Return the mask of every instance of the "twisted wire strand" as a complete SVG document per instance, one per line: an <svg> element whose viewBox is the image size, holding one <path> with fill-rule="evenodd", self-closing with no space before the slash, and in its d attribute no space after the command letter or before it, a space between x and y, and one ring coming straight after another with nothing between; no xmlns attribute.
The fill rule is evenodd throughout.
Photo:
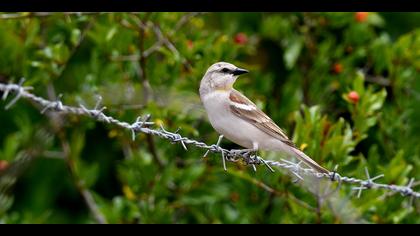
<svg viewBox="0 0 420 236"><path fill-rule="evenodd" d="M365 168L366 179L359 179L352 177L342 176L335 171L328 173L320 173L311 168L302 167L299 163L295 163L285 160L280 161L266 160L258 156L253 156L246 152L239 150L227 150L215 144L209 145L203 142L181 136L178 131L172 132L165 130L161 125L159 129L150 128L155 122L149 122L150 114L143 117L138 117L135 122L131 123L121 121L104 113L105 107L99 107L101 98L98 101L94 109L88 109L82 105L75 107L62 104L61 100L51 101L37 96L29 92L33 87L23 87L24 79L17 84L0 84L0 91L4 91L2 99L5 101L11 92L17 94L5 107L6 110L15 104L21 97L32 101L43 107L41 111L42 114L48 110L61 113L87 116L101 122L112 124L131 131L133 140L134 140L137 133L151 134L170 141L172 143L180 143L186 151L188 145L208 150L205 155L209 152L220 153L224 161L234 162L241 161L248 165L252 165L255 170L255 165L265 164L271 171L271 167L277 167L289 171L297 177L302 180L301 174L315 177L319 179L325 179L338 182L340 187L341 183L346 183L359 186L352 188L359 191L357 195L359 198L363 190L372 189L381 189L397 193L415 199L420 198L420 193L412 190L414 179L410 180L408 185L404 186L398 185L392 185L374 182L383 176L382 174L371 178L367 168Z"/></svg>

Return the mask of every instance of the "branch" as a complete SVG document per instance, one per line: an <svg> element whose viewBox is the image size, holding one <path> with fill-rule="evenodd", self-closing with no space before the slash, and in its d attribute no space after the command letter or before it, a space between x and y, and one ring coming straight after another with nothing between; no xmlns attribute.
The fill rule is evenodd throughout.
<svg viewBox="0 0 420 236"><path fill-rule="evenodd" d="M96 14L102 14L98 12L65 12L61 13L49 12L24 12L22 13L12 13L0 14L0 20L5 20L20 19L38 17L46 17L56 15L76 15L81 16L79 15Z"/></svg>
<svg viewBox="0 0 420 236"><path fill-rule="evenodd" d="M138 75L142 84L144 100L144 103L147 104L151 97L152 93L152 89L149 81L147 75L146 67L147 61L147 56L143 53L144 51L145 38L146 28L145 23L144 25L143 20L145 21L150 17L151 13L147 13L144 19L142 20L136 17L134 18L137 23L139 30L139 36L138 40L140 53L142 53L138 61ZM160 159L156 149L154 140L152 135L148 134L146 135L147 145L148 149L159 168L162 169L164 165L163 161Z"/></svg>
<svg viewBox="0 0 420 236"><path fill-rule="evenodd" d="M65 161L68 168L71 176L76 187L78 191L81 195L85 203L95 220L100 224L106 224L107 220L99 209L93 197L91 192L89 190L85 185L82 179L80 179L76 172L76 168L74 164L75 164L71 157L70 151L70 147L69 143L65 140L63 131L58 134L63 149L65 154Z"/></svg>
<svg viewBox="0 0 420 236"><path fill-rule="evenodd" d="M176 24L171 34L171 36L177 32L193 18L201 14L203 14L203 12L193 12L186 14L181 17L181 18Z"/></svg>
<svg viewBox="0 0 420 236"><path fill-rule="evenodd" d="M75 164L75 160L72 158L70 145L65 137L66 131L62 129L62 117L57 115L57 113L47 113L47 114L53 122L53 129L55 133L59 138L62 148L62 157L66 164L73 182L78 192L79 192L83 199L90 212L98 224L106 224L107 220L100 210L93 197L92 194L84 182L79 176L76 169ZM48 94L50 99L58 99L55 95L55 89L50 82L48 85Z"/></svg>
<svg viewBox="0 0 420 236"><path fill-rule="evenodd" d="M137 133L143 133L153 135L169 141L172 143L180 143L186 151L188 145L198 147L214 153L220 153L225 161L234 162L242 161L246 164L251 165L256 165L265 164L271 167L277 167L289 171L297 177L302 179L301 174L340 183L339 186L343 183L359 186L352 188L358 191L357 195L359 198L363 190L372 189L383 189L392 192L400 193L401 195L411 197L412 200L420 198L420 193L413 190L414 179L410 180L409 184L405 186L384 184L374 182L385 175L379 175L371 178L367 168L365 169L366 179L359 179L351 177L342 176L336 172L326 173L319 173L313 169L300 166L300 163L295 163L285 160L279 161L265 160L258 156L251 156L240 150L230 150L224 149L215 144L211 145L182 136L177 132L172 132L165 130L162 126L158 129L149 128L155 123L147 121L151 117L147 114L144 118L138 117L135 122L131 123L125 122L104 114L105 107L99 108L99 102L94 109L88 109L82 105L75 107L64 105L59 100L55 101L50 101L27 92L32 88L22 86L23 80L18 84L0 84L0 91L3 91L3 99L4 101L11 92L16 93L16 97L11 100L5 107L7 109L17 102L18 98L24 98L32 101L42 106L41 114L48 110L61 113L87 116L98 121L115 125L130 131L134 140Z"/></svg>
<svg viewBox="0 0 420 236"><path fill-rule="evenodd" d="M154 53L158 51L163 47L165 47L169 49L175 57L178 57L186 68L191 69L191 66L187 59L183 56L181 54L174 44L170 38L176 33L184 26L193 18L204 13L196 12L184 14L176 24L173 30L172 30L165 36L158 24L151 22L147 22L147 20L141 20L136 16L131 17L135 21L135 25L131 24L125 20L120 21L120 24L124 27L128 29L137 31L140 35L140 39L144 37L144 33L146 29L151 28L153 31L156 38L156 41L153 45L146 49L144 49L144 43L141 41L139 49L140 49L140 54L129 55L115 56L109 58L113 61L134 61L143 60L147 58Z"/></svg>

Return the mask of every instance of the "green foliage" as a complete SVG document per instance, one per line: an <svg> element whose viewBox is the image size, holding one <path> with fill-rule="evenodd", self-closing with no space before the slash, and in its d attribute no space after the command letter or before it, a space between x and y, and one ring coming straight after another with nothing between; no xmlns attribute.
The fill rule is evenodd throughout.
<svg viewBox="0 0 420 236"><path fill-rule="evenodd" d="M234 87L243 92L280 125L303 151L330 170L338 164L341 175L365 178L364 168L368 167L371 175L386 175L378 181L406 186L412 178L420 179L419 110L420 90L420 17L418 13L368 13L367 18L357 18L355 13L209 13L196 15L191 13L124 13L84 14L64 13L39 16L35 13L17 13L20 17L6 20L9 13L3 13L0 26L0 83L16 82L22 77L26 78L25 85L34 87L33 93L54 101L61 94L63 103L78 106L95 107L96 95L101 95L107 113L120 120L131 122L141 115L151 114L153 121L172 131L177 130L184 135L210 144L216 142L218 135L209 124L198 97L199 83L205 70L214 62L227 61L252 71L247 75L241 76ZM343 186L335 196L323 201L312 191L316 184L295 184L287 173L278 171L272 174L261 166L256 173L240 163L228 163L228 172L223 172L220 157L214 154L201 158L205 151L191 147L186 151L179 145L172 145L164 140L139 134L133 142L129 132L82 117L52 113L40 114L39 108L21 99L9 110L0 110L0 223L95 223L95 218L83 193L90 192L96 207L109 223L343 223L362 222L385 223L420 223L418 201L410 204L410 199L399 195L390 195L380 190L364 190L359 200L349 186ZM226 148L239 148L225 139L221 145ZM268 159L278 158L277 154L261 152ZM5 107L7 101L1 101L0 107ZM403 26L397 22L410 22Z"/></svg>

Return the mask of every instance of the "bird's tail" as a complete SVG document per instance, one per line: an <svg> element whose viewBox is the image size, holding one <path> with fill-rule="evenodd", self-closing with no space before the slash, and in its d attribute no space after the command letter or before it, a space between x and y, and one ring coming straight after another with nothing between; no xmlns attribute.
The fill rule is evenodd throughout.
<svg viewBox="0 0 420 236"><path fill-rule="evenodd" d="M296 148L291 148L292 152L297 155L297 158L302 161L308 165L312 168L321 173L325 173L328 174L331 172L326 169L318 164L309 157L304 153L298 149Z"/></svg>

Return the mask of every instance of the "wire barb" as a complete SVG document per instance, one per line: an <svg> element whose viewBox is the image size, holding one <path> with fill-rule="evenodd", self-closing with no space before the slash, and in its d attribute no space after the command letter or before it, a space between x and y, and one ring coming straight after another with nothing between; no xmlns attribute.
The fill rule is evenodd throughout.
<svg viewBox="0 0 420 236"><path fill-rule="evenodd" d="M178 129L173 133L176 134L177 138L173 140L175 141L173 142L180 142L185 151L188 151L188 149L184 142L185 137L184 139L178 132L180 131L180 127L178 127Z"/></svg>
<svg viewBox="0 0 420 236"><path fill-rule="evenodd" d="M374 181L377 179L384 177L384 175L383 174L376 176L372 178L371 178L367 167L365 167L365 174L367 178L367 180L361 182L359 187L355 187L352 189L357 190L358 190L357 197L358 198L360 198L361 194L363 190L370 189L376 186L379 186Z"/></svg>
<svg viewBox="0 0 420 236"><path fill-rule="evenodd" d="M258 156L259 161L261 161L270 171L274 173L275 171L274 170L263 158L259 157Z"/></svg>
<svg viewBox="0 0 420 236"><path fill-rule="evenodd" d="M221 154L222 158L222 162L224 171L227 171L226 160L224 151L222 151ZM215 147L216 150L220 148L220 144L224 136L222 135L220 135L216 144ZM203 157L206 157L208 154L210 150L211 149L207 150Z"/></svg>
<svg viewBox="0 0 420 236"><path fill-rule="evenodd" d="M141 116L137 117L135 122L130 126L130 130L132 134L132 140L135 141L136 133L137 132L141 132L141 128L146 124L149 119L150 121L151 116L152 115L148 114L141 120Z"/></svg>
<svg viewBox="0 0 420 236"><path fill-rule="evenodd" d="M46 105L41 111L40 113L43 114L48 110L51 109L55 109L55 111L62 111L63 109L63 105L61 101L61 99L63 95L64 94L59 94L56 100L56 101Z"/></svg>
<svg viewBox="0 0 420 236"><path fill-rule="evenodd" d="M25 90L24 86L23 88L22 86L25 81L25 78L22 77L17 85L18 89L15 92L17 93L15 97L5 106L5 110L7 110L12 106L19 100L22 95L22 92L26 91ZM5 97L4 95L4 99L6 98L8 93L7 93Z"/></svg>

